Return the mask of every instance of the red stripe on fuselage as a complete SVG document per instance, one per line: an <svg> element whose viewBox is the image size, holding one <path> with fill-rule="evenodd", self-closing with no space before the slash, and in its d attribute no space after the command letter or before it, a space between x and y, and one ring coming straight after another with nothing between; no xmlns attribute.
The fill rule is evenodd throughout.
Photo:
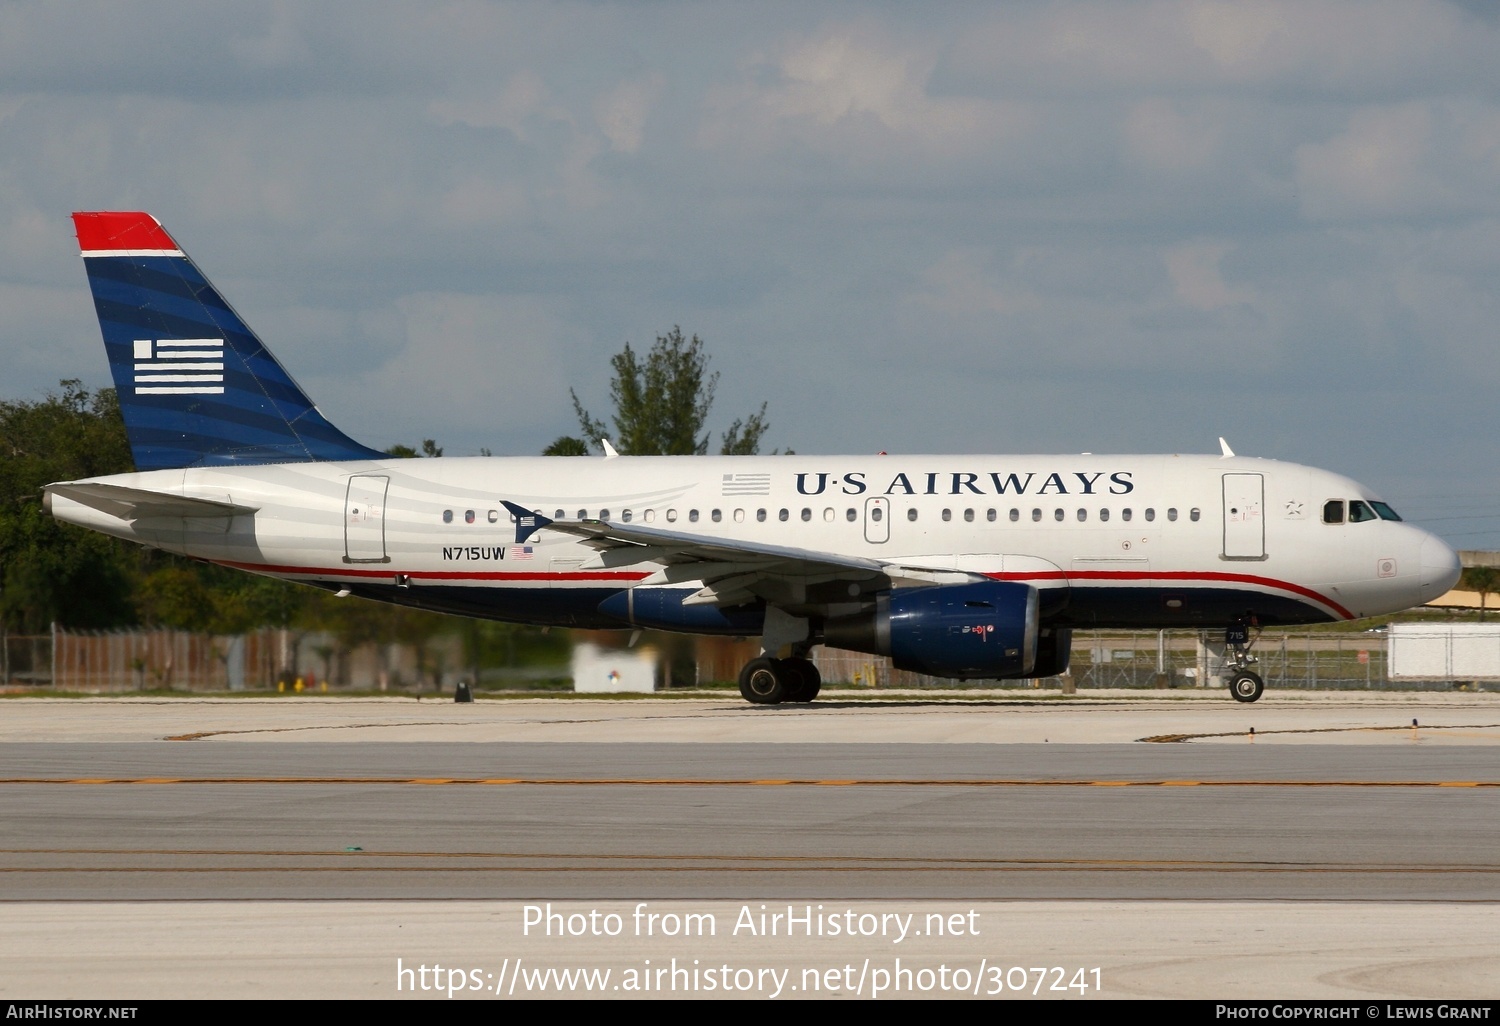
<svg viewBox="0 0 1500 1026"><path fill-rule="evenodd" d="M368 569L348 567L328 568L248 563L229 561L215 561L222 565L251 572L285 574L338 576L364 578L390 578L400 573L413 580L578 581L639 581L651 575L647 572L629 571L509 572L487 571L403 571L391 569Z"/></svg>
<svg viewBox="0 0 1500 1026"><path fill-rule="evenodd" d="M1322 604L1335 611L1346 620L1357 618L1343 606L1311 589L1292 583L1254 575L1213 572L1180 571L1176 572L1122 571L1065 571L1059 570L1036 573L986 573L987 577L997 580L1029 582L1043 580L1058 580L1068 582L1076 580L1220 582L1246 584L1294 593Z"/></svg>
<svg viewBox="0 0 1500 1026"><path fill-rule="evenodd" d="M336 576L371 579L393 577L399 572L414 580L439 580L514 581L519 582L566 581L633 582L645 579L650 573L638 571L545 571L531 572L509 571L400 571L388 568L372 569L349 567L327 568L221 561L221 565L261 573ZM1214 572L1072 571L986 573L989 579L1020 582L1093 580L1104 581L1147 581L1216 582L1244 584L1294 593L1324 605L1345 619L1356 619L1354 615L1340 604L1304 586L1260 576Z"/></svg>

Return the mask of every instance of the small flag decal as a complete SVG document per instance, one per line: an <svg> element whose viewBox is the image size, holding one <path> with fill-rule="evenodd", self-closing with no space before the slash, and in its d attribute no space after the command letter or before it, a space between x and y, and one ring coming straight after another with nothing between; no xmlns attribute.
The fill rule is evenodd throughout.
<svg viewBox="0 0 1500 1026"><path fill-rule="evenodd" d="M770 475L766 473L758 473L722 474L722 496L770 495Z"/></svg>
<svg viewBox="0 0 1500 1026"><path fill-rule="evenodd" d="M222 394L224 390L224 339L134 339L134 390L136 394Z"/></svg>

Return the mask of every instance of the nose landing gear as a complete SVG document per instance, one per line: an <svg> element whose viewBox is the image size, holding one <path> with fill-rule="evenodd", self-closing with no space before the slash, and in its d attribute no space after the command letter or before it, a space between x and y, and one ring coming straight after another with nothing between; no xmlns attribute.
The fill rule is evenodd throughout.
<svg viewBox="0 0 1500 1026"><path fill-rule="evenodd" d="M1249 652L1255 640L1250 637L1249 625L1242 619L1236 621L1227 628L1225 635L1226 646L1230 649L1235 666L1228 683L1230 694L1238 702L1253 703L1261 697L1264 687L1263 679L1250 668L1258 660ZM1249 622L1255 625L1258 640L1259 627L1252 615Z"/></svg>

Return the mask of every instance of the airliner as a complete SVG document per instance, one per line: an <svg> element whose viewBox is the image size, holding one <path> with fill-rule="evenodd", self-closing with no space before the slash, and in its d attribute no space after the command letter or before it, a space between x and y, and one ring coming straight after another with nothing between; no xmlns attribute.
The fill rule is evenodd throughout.
<svg viewBox="0 0 1500 1026"><path fill-rule="evenodd" d="M1073 629L1221 629L1232 658L1228 694L1253 703L1264 689L1250 650L1259 627L1353 620L1424 604L1450 589L1461 573L1457 554L1442 540L1406 522L1372 490L1343 476L1296 464L1236 456L1222 439L1218 455L911 455L639 456L614 451L587 458L395 458L353 441L327 419L155 218L143 212L80 212L73 218L137 472L48 485L43 502L59 520L186 556L350 595L467 616L543 625L760 637L762 653L739 673L741 695L757 705L812 701L822 684L809 650L820 644L890 657L896 667L951 679L1043 678L1066 672Z"/></svg>

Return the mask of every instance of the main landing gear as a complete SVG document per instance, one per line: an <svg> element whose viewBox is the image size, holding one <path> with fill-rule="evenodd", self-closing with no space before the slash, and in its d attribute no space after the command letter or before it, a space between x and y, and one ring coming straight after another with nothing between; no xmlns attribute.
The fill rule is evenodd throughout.
<svg viewBox="0 0 1500 1026"><path fill-rule="evenodd" d="M1252 703L1260 698L1265 687L1262 678L1249 667L1258 660L1249 652L1254 643L1249 634L1249 628L1244 620L1238 620L1227 628L1225 637L1226 645L1230 651L1234 664L1228 684L1231 695L1237 702ZM1259 631L1257 623L1257 639ZM1255 622L1252 616L1251 623Z"/></svg>
<svg viewBox="0 0 1500 1026"><path fill-rule="evenodd" d="M810 660L799 657L776 659L762 656L747 663L739 675L739 683L742 696L751 703L772 705L784 702L810 702L818 695L821 685L821 676L816 666Z"/></svg>

